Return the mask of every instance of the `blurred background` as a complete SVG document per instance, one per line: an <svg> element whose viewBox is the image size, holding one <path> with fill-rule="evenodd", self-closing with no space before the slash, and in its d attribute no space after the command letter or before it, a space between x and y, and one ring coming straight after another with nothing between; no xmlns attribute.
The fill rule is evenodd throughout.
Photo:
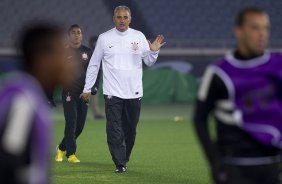
<svg viewBox="0 0 282 184"><path fill-rule="evenodd" d="M80 183L149 183L161 184L168 183L210 184L207 164L195 137L191 121L192 104L195 98L199 82L206 66L210 63L215 61L236 46L232 30L235 15L244 7L255 6L264 9L269 13L271 22L271 37L269 45L269 50L282 52L282 0L276 0L143 0L27 0L0 0L0 7L0 78L7 72L16 70L20 68L20 55L16 52L15 43L23 25L33 20L52 20L59 23L66 29L73 24L79 24L84 35L84 45L89 46L89 39L106 31L113 28L112 18L114 8L119 5L126 5L131 8L133 20L130 27L142 31L148 39L152 39L159 34L164 34L167 43L161 51L157 62L152 68L144 68L143 82L144 86L144 96L140 123L138 127L138 136L131 163L134 167L125 177L116 177L112 174L113 166L106 143L105 126L105 119L94 120L91 112L89 113L84 131L78 141L78 156L83 160L81 164L74 166L67 163L53 163L52 172L52 179L54 183L61 183L65 184ZM55 110L54 143L52 150L54 154L56 145L63 135L64 125L64 118L61 105L60 88L55 93L55 100L58 106ZM99 95L99 102L103 107L102 91L100 86Z"/></svg>
<svg viewBox="0 0 282 184"><path fill-rule="evenodd" d="M269 48L275 51L280 51L282 47L282 23L281 19L282 15L282 0L238 0L234 1L220 0L213 1L209 0L162 0L158 1L150 0L83 0L79 1L75 0L57 1L59 0L38 0L34 1L26 0L2 0L0 3L0 20L2 24L0 28L1 41L0 42L0 73L18 69L19 65L16 52L14 48L14 44L22 26L26 23L32 20L52 20L57 22L67 29L70 24L79 24L84 34L84 44L88 46L90 37L100 34L113 27L112 20L113 11L114 7L121 4L129 6L132 10L133 21L131 27L142 31L148 39L152 39L158 34L162 34L165 36L167 43L161 52L157 64L151 68L144 71L144 95L143 102L148 104L181 103L190 103L194 100L199 78L200 78L207 64L219 57L223 55L229 50L235 47L232 30L234 17L239 10L248 6L256 6L264 9L269 13L271 21L271 37ZM56 100L59 101L60 97L56 94Z"/></svg>

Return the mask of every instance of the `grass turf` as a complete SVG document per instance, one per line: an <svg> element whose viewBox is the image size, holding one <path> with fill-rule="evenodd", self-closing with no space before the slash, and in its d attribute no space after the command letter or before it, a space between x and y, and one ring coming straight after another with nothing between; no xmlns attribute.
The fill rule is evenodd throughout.
<svg viewBox="0 0 282 184"><path fill-rule="evenodd" d="M113 174L114 166L106 143L105 120L97 121L93 119L89 113L84 130L77 142L78 147L77 152L77 156L82 162L78 164L73 164L67 163L66 159L61 163L52 162L52 180L54 184L114 184L118 183L129 184L181 184L207 184L211 183L209 176L207 165L194 134L193 128L191 124L189 106L185 105L145 106L142 109L141 117L137 131L137 140L132 155L131 160L128 165L128 172L123 175ZM56 122L55 129L55 145L59 142L63 135L64 121L61 110L57 110L55 118ZM175 115L184 117L184 121L174 122L173 118ZM52 160L54 160L54 154L52 154Z"/></svg>

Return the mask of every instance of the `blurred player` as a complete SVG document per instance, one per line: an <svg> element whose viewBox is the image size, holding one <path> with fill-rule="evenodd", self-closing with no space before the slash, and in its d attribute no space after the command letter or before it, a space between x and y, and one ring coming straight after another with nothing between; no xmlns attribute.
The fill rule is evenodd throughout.
<svg viewBox="0 0 282 184"><path fill-rule="evenodd" d="M114 13L113 20L116 27L100 35L98 39L96 47L87 70L86 83L81 97L85 100L89 100L91 93L91 86L97 81L97 77L101 62L103 63L103 91L105 100L107 124L106 126L108 146L112 156L112 158L116 166L115 173L124 173L127 169L126 165L129 160L134 145L136 134L136 129L139 118L141 106L141 99L143 95L142 78L142 59L146 65L151 66L156 62L160 48L164 45L164 38L160 34L153 43L148 42L145 37L144 34L139 31L129 28L129 24L131 23L131 12L129 8L125 6L120 6L114 9Z"/></svg>
<svg viewBox="0 0 282 184"><path fill-rule="evenodd" d="M235 34L237 41L237 48L232 52L228 54L218 62L208 67L204 76L198 93L198 97L194 119L196 130L210 164L215 183L222 184L279 184L279 164L281 160L280 155L282 144L281 134L282 128L282 55L268 52L266 48L269 37L269 30L270 26L268 14L258 8L248 8L241 11L236 18L235 27ZM210 114L216 118L216 129L217 137L214 142L209 135L208 126L208 118Z"/></svg>
<svg viewBox="0 0 282 184"><path fill-rule="evenodd" d="M23 57L22 67L23 65L24 71L8 74L7 75L1 85L0 92L0 183L7 184L45 184L49 183L48 175L49 149L51 137L52 125L51 115L48 107L46 95L58 85L67 85L72 77L72 67L67 62L67 54L63 42L63 32L58 27L44 23L45 24L37 24L32 26L25 31L22 37L20 46Z"/></svg>
<svg viewBox="0 0 282 184"><path fill-rule="evenodd" d="M70 88L63 89L62 96L65 120L65 126L64 137L58 147L55 159L58 162L62 162L65 152L69 162L74 163L81 162L75 155L77 146L76 144L76 140L83 130L86 119L88 107L88 104L83 101L79 96L84 87L85 81L86 72L92 52L91 49L83 45L82 44L83 35L80 27L76 23L69 28L68 32L69 44L69 48L73 58L73 61L75 61L79 71L77 75L75 76L75 80ZM97 93L99 79L96 83L91 90L91 94L94 95Z"/></svg>
<svg viewBox="0 0 282 184"><path fill-rule="evenodd" d="M90 101L91 109L93 113L94 119L103 119L104 117L100 111L99 105L99 101L97 100L99 100L98 96L94 95L92 95ZM89 41L89 45L92 50L94 50L97 42L98 36L95 36L91 37ZM100 71L98 72L102 72L100 67Z"/></svg>

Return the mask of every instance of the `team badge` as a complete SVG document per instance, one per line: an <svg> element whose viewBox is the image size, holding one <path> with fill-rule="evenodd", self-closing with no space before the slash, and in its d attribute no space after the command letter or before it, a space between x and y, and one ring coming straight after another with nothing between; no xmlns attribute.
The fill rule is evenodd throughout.
<svg viewBox="0 0 282 184"><path fill-rule="evenodd" d="M88 54L84 52L83 54L82 52L82 59L84 60L88 60Z"/></svg>
<svg viewBox="0 0 282 184"><path fill-rule="evenodd" d="M137 51L139 48L139 43L135 42L133 42L131 44L132 46L132 50Z"/></svg>
<svg viewBox="0 0 282 184"><path fill-rule="evenodd" d="M70 97L69 92L66 97L66 101L69 102L71 101L71 95Z"/></svg>

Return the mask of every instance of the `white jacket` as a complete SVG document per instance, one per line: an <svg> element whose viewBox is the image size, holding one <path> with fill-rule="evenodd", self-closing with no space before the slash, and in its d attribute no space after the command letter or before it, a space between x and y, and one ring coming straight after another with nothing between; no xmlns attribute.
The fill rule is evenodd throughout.
<svg viewBox="0 0 282 184"><path fill-rule="evenodd" d="M142 73L142 59L147 66L152 66L156 62L158 55L158 51L154 52L150 51L149 45L147 40L143 33L139 31L130 28L124 32L120 32L115 27L99 36L95 49L87 69L85 85L83 92L90 92L92 87L96 81L100 65L102 60L103 74L103 91L104 95L115 96L124 99L129 99L138 98L143 96Z"/></svg>

